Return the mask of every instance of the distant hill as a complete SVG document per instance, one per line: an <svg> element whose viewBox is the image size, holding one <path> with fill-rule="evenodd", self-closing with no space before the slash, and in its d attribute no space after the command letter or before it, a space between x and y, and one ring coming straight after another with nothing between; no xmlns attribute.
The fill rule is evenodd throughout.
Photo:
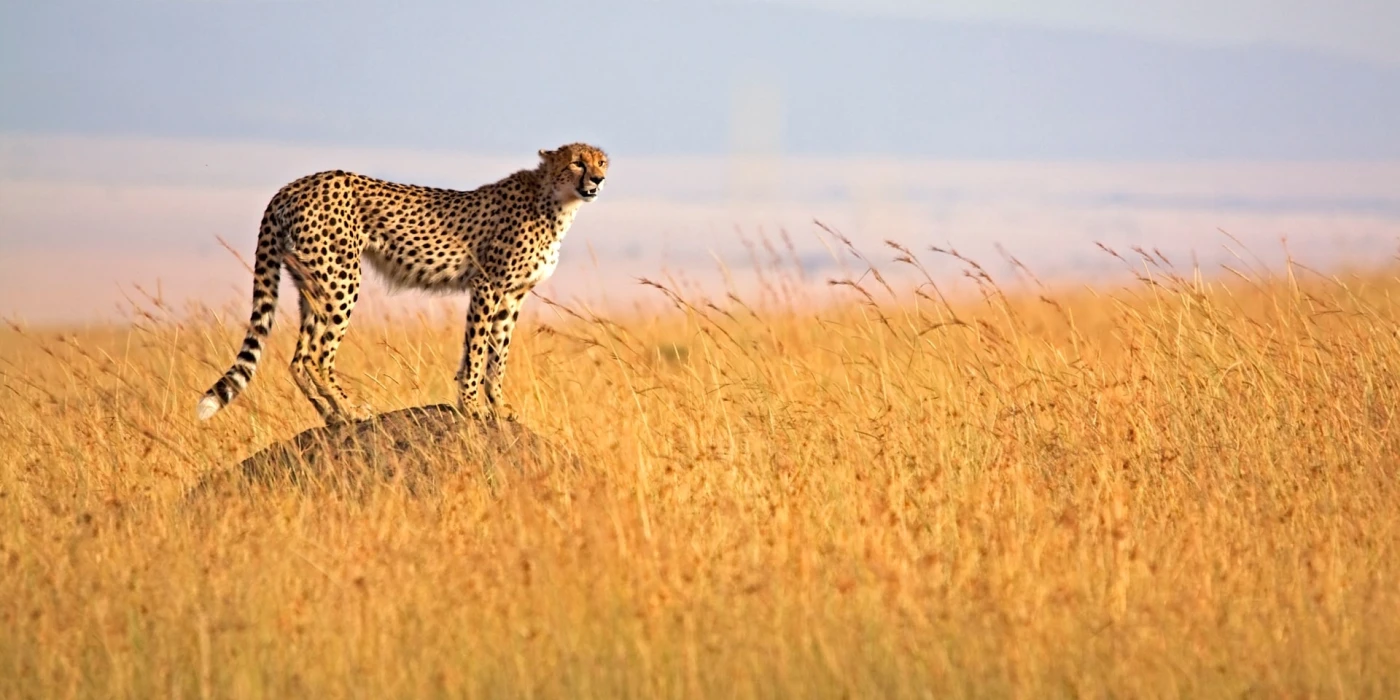
<svg viewBox="0 0 1400 700"><path fill-rule="evenodd" d="M1207 48L1139 39L1023 27L850 16L763 3L721 5L692 2L530 2L404 3L391 10L361 2L45 2L11 3L0 33L0 129L258 138L306 142L465 149L489 153L514 153L563 139L594 138L618 153L717 153L728 149L734 86L762 79L779 88L785 115L783 147L789 153L878 154L997 159L1400 159L1400 68L1279 47Z"/></svg>

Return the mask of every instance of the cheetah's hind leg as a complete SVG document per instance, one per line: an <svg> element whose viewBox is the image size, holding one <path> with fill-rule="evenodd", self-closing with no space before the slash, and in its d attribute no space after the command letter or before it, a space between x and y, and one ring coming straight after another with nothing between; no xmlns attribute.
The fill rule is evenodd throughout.
<svg viewBox="0 0 1400 700"><path fill-rule="evenodd" d="M362 420L372 415L372 411L363 406L352 407L350 400L336 380L334 369L336 354L348 324L348 314L321 313L328 308L320 299L325 297L305 288L304 278L293 276L301 292L300 305L301 325L296 348L290 367L297 386L315 408L325 424L330 425Z"/></svg>

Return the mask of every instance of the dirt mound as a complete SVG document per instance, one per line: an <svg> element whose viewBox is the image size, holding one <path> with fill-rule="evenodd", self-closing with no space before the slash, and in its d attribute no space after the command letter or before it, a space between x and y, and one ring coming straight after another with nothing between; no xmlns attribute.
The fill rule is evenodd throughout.
<svg viewBox="0 0 1400 700"><path fill-rule="evenodd" d="M529 472L544 468L578 465L578 459L519 423L481 421L466 417L449 404L440 404L396 410L350 424L314 427L250 456L233 468L208 474L187 495L191 497L286 485L338 489L361 488L371 482L399 480L413 492L432 488L438 478L470 469L488 477L502 469Z"/></svg>

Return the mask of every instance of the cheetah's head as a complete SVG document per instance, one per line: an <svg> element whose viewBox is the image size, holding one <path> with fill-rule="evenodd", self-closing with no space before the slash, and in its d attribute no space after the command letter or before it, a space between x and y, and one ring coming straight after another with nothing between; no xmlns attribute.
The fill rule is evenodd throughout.
<svg viewBox="0 0 1400 700"><path fill-rule="evenodd" d="M563 202L580 201L589 202L596 198L601 191L608 167L608 157L601 149L584 143L573 143L554 150L540 150L541 170L555 197Z"/></svg>

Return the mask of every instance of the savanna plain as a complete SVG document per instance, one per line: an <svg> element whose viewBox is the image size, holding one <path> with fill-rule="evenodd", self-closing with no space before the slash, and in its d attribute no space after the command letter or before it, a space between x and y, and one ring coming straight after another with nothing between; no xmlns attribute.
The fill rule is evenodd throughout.
<svg viewBox="0 0 1400 700"><path fill-rule="evenodd" d="M126 324L79 330L8 325L0 341L0 697L1395 697L1400 694L1400 305L1400 281L1391 269L1323 273L1298 262L1268 272L1249 262L1204 274L1147 250L1100 252L1123 263L1124 283L1041 287L1029 271L996 261L996 274L951 252L888 245L828 288L841 303L809 304L778 244L755 292L705 298L661 278L650 282L663 311L628 313L530 300L513 351L505 390L524 421L558 452L528 465L450 466L451 454L428 458L431 490L386 478L351 487L291 483L191 497L200 478L319 422L286 370L295 335L295 301L285 289L273 341L249 390L207 424L194 421L194 403L233 358L247 309L185 313L148 299ZM381 410L452 400L461 326L407 316L355 319L339 361L347 391ZM956 285L924 269L958 269Z"/></svg>

